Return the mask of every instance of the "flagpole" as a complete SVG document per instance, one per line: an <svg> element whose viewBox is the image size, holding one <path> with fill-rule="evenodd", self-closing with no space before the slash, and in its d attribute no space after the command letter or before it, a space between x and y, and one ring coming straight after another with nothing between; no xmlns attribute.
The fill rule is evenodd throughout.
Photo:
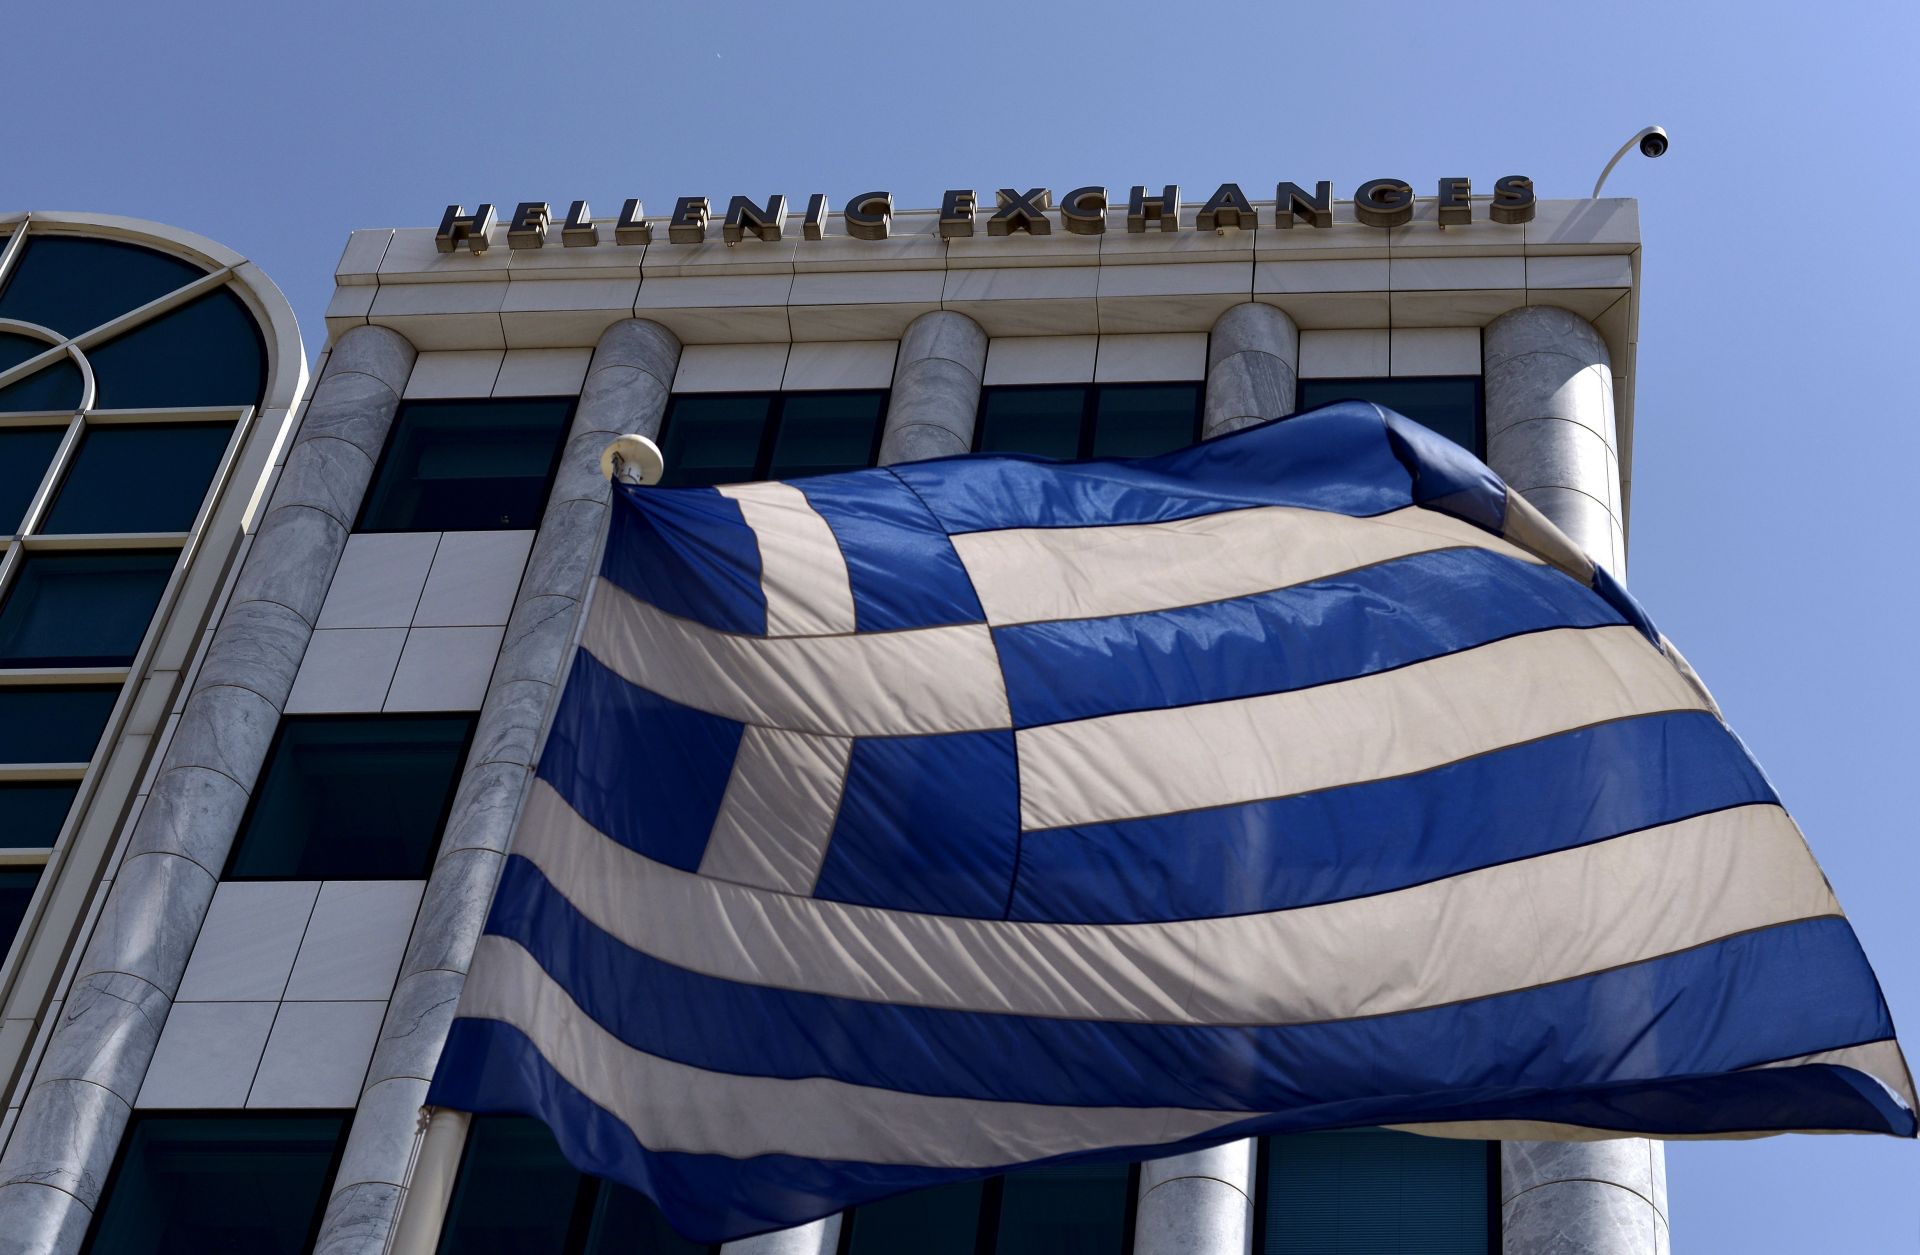
<svg viewBox="0 0 1920 1255"><path fill-rule="evenodd" d="M435 1255L471 1122L471 1113L443 1107L422 1107L423 1136L417 1139L416 1153L403 1188L399 1214L385 1250L388 1255ZM601 472L610 480L642 486L658 483L664 472L664 460L658 447L644 435L624 434L609 444L600 457Z"/></svg>

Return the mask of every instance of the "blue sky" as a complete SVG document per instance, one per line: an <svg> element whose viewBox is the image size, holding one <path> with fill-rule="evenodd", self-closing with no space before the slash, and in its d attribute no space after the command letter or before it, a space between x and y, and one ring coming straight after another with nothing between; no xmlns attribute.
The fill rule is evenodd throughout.
<svg viewBox="0 0 1920 1255"><path fill-rule="evenodd" d="M1920 851L1911 801L1920 682L1911 660L1913 483L1920 433L1915 396L1917 267L1914 69L1920 6L1897 4L1176 5L1170 3L511 5L72 4L18 5L0 42L0 77L12 106L0 160L0 208L83 209L151 218L199 230L258 260L287 292L316 351L334 263L351 227L432 224L446 202L588 199L603 213L636 194L659 212L676 196L892 190L900 206L931 206L945 187L1244 183L1331 179L1344 196L1363 179L1533 175L1542 196L1584 196L1610 151L1643 123L1663 122L1675 139L1665 159L1625 161L1608 190L1640 198L1645 239L1630 584L1703 675L1795 811L1877 966L1897 1018L1920 1024L1920 949L1913 912ZM1680 1254L1914 1250L1920 1237L1920 1149L1886 1139L1803 1137L1670 1148L1675 1248Z"/></svg>

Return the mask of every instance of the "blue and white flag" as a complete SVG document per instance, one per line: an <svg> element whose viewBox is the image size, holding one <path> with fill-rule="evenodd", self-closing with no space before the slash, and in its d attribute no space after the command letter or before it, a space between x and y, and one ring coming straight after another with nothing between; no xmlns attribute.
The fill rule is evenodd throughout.
<svg viewBox="0 0 1920 1255"><path fill-rule="evenodd" d="M1479 462L1423 428L1368 404L1346 403L1148 460L1069 463L977 456L723 489L617 489L604 565L429 1103L542 1118L576 1167L645 1190L686 1235L712 1241L790 1225L900 1191L1066 1157L1163 1155L1253 1134L1378 1125L1477 1137L1737 1136L1798 1130L1915 1133L1913 1087L1873 974L1802 836L1699 682L1620 586Z"/></svg>

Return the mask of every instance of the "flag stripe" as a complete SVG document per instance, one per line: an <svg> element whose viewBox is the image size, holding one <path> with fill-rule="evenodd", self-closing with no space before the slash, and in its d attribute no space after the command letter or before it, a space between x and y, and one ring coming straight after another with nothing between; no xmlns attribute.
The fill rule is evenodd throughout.
<svg viewBox="0 0 1920 1255"><path fill-rule="evenodd" d="M977 598L949 538L916 495L888 470L808 478L795 485L832 528L847 566L860 630L866 632L977 622L982 618Z"/></svg>
<svg viewBox="0 0 1920 1255"><path fill-rule="evenodd" d="M693 971L751 984L949 1009L1164 1023L1281 1024L1374 1015L1475 998L1633 963L1751 929L1838 912L1791 819L1773 805L1737 808L1374 897L1256 915L1132 925L1056 925L920 915L790 896L699 878L643 858L595 833L544 781L534 784L515 854L525 857L591 921L634 948Z"/></svg>
<svg viewBox="0 0 1920 1255"><path fill-rule="evenodd" d="M839 635L782 639L725 634L665 613L602 579L596 587L581 644L615 674L683 705L742 722L833 736L920 735L1010 727L1004 684L988 627L976 624L875 634ZM583 692L577 699L590 705L595 695Z"/></svg>
<svg viewBox="0 0 1920 1255"><path fill-rule="evenodd" d="M1392 1015L1300 1025L1226 1027L1103 1022L952 1011L770 989L698 975L634 951L586 920L523 859L510 858L487 934L519 945L599 1023L633 1049L726 1072L788 1078L818 1076L921 1094L1086 1106L1157 1106L1256 1111L1380 1098L1383 1074L1430 1092L1612 1082L1655 1074L1726 1070L1800 1052L1810 1043L1863 1038L1890 1030L1869 979L1836 989L1814 963L1848 961L1858 950L1844 922L1834 918L1790 923L1570 981ZM1596 1016L1579 1038L1554 1054L1489 1061L1486 1044L1508 1033L1545 1032L1593 1010L1651 998L1662 1008L1662 1033L1649 1040L1631 1015Z"/></svg>
<svg viewBox="0 0 1920 1255"><path fill-rule="evenodd" d="M602 564L602 577L669 614L685 618L718 631L761 635L767 630L767 606L761 585L758 541L736 503L711 489L693 489L649 498L646 509L613 509ZM621 485L620 494L639 490Z"/></svg>
<svg viewBox="0 0 1920 1255"><path fill-rule="evenodd" d="M1278 910L1380 893L1734 806L1777 800L1771 787L1731 733L1711 713L1696 711L1628 719L1569 732L1407 776L1268 801L1114 823L1025 834L1009 918L1064 923L1130 923Z"/></svg>
<svg viewBox="0 0 1920 1255"><path fill-rule="evenodd" d="M761 568L761 584L766 606L766 635L777 637L853 632L855 625L854 602L846 565L833 532L798 488L778 481L723 486L716 491L735 502L757 542Z"/></svg>
<svg viewBox="0 0 1920 1255"><path fill-rule="evenodd" d="M1410 773L1590 724L1644 714L1703 708L1703 696L1633 628L1601 627L1538 632L1443 656L1392 671L1293 692L1163 710L1144 711L1020 730L1021 822L1024 831L1101 823L1274 798Z"/></svg>
<svg viewBox="0 0 1920 1255"><path fill-rule="evenodd" d="M1415 505L1371 519L1282 506L1237 510L1153 524L1002 530L954 536L953 543L977 590L988 621L993 626L1152 612L1232 599L1313 581L1411 554L1461 547L1483 548L1519 561L1538 562L1537 558L1471 524Z"/></svg>
<svg viewBox="0 0 1920 1255"><path fill-rule="evenodd" d="M1477 547L1421 553L1304 584L1230 600L1152 613L1028 624L994 630L1016 727L1027 727L1118 713L1249 697L1358 677L1545 628L1617 625L1625 621L1615 610L1556 570Z"/></svg>
<svg viewBox="0 0 1920 1255"><path fill-rule="evenodd" d="M811 893L839 812L853 741L749 726L744 730L728 784L697 872L701 875L791 893Z"/></svg>

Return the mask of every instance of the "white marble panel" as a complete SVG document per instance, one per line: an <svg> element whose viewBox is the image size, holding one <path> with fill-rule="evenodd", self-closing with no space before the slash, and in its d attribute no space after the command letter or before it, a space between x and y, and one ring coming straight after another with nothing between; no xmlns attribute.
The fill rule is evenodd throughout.
<svg viewBox="0 0 1920 1255"><path fill-rule="evenodd" d="M1096 364L1098 336L1067 336L1002 337L990 341L982 382L988 386L1005 385L1092 382Z"/></svg>
<svg viewBox="0 0 1920 1255"><path fill-rule="evenodd" d="M255 1109L350 1108L356 1105L386 1007L383 1001L287 1002L280 1006L245 1104Z"/></svg>
<svg viewBox="0 0 1920 1255"><path fill-rule="evenodd" d="M795 340L829 341L844 339L897 339L914 319L941 306L944 277L940 271L914 270L891 273L872 271L802 273L795 276L787 310Z"/></svg>
<svg viewBox="0 0 1920 1255"><path fill-rule="evenodd" d="M446 532L437 551L411 623L416 627L467 626L502 626L508 621L535 534L532 530Z"/></svg>
<svg viewBox="0 0 1920 1255"><path fill-rule="evenodd" d="M1478 327L1441 327L1437 328L1395 328L1391 332L1390 374L1397 376L1459 375L1477 375L1481 373L1481 354L1480 333Z"/></svg>
<svg viewBox="0 0 1920 1255"><path fill-rule="evenodd" d="M369 322L396 330L421 352L507 347L499 313L508 286L505 281L448 283L381 283L369 314Z"/></svg>
<svg viewBox="0 0 1920 1255"><path fill-rule="evenodd" d="M322 885L285 990L288 1001L331 1001L384 1000L390 995L422 895L425 882L409 881L330 881Z"/></svg>
<svg viewBox="0 0 1920 1255"><path fill-rule="evenodd" d="M1331 258L1386 258L1390 245L1389 232L1359 223L1355 217L1352 202L1336 199L1351 196L1351 189L1336 188L1331 227L1317 228L1298 223L1289 228L1263 226L1255 240L1255 256L1258 261L1308 257ZM1257 206L1261 211L1264 223L1274 223L1271 203ZM1311 190L1312 183L1296 175L1295 179Z"/></svg>
<svg viewBox="0 0 1920 1255"><path fill-rule="evenodd" d="M1625 255L1555 255L1533 256L1526 259L1527 285L1531 288L1565 289L1572 288L1625 289L1632 285L1632 259Z"/></svg>
<svg viewBox="0 0 1920 1255"><path fill-rule="evenodd" d="M409 631L403 628L345 628L314 631L285 708L288 714L364 712L381 710Z"/></svg>
<svg viewBox="0 0 1920 1255"><path fill-rule="evenodd" d="M410 630L383 708L388 711L466 711L480 709L504 633L504 627L419 627Z"/></svg>
<svg viewBox="0 0 1920 1255"><path fill-rule="evenodd" d="M176 996L182 1002L275 1000L282 997L321 885L314 881L227 881L218 885Z"/></svg>
<svg viewBox="0 0 1920 1255"><path fill-rule="evenodd" d="M352 327L366 323L377 290L371 286L357 287L342 286L335 289L324 315L330 337L337 337Z"/></svg>
<svg viewBox="0 0 1920 1255"><path fill-rule="evenodd" d="M408 399L453 398L474 398L490 396L500 368L503 350L490 350L422 352L418 355L403 394Z"/></svg>
<svg viewBox="0 0 1920 1255"><path fill-rule="evenodd" d="M1387 290L1389 277L1389 264L1385 258L1372 259L1290 260L1260 262L1256 265L1254 290L1258 292L1294 293L1321 292L1369 292Z"/></svg>
<svg viewBox="0 0 1920 1255"><path fill-rule="evenodd" d="M1286 312L1300 329L1384 329L1390 326L1390 295L1387 291L1349 292L1285 293L1257 289L1254 300L1275 306ZM1259 268L1263 270L1268 263L1261 263Z"/></svg>
<svg viewBox="0 0 1920 1255"><path fill-rule="evenodd" d="M1526 225L1525 251L1530 255L1559 252L1607 252L1630 253L1640 246L1637 200L1630 198L1603 198L1597 199L1542 200L1537 203L1534 219Z"/></svg>
<svg viewBox="0 0 1920 1255"><path fill-rule="evenodd" d="M1201 380L1206 374L1207 335L1203 333L1139 334L1103 335L1099 339L1094 378L1100 382L1151 382Z"/></svg>
<svg viewBox="0 0 1920 1255"><path fill-rule="evenodd" d="M942 305L974 319L991 336L1008 336L1096 334L1099 329L1095 301L1101 273L1098 267L1010 266L1005 268L951 270L947 271Z"/></svg>
<svg viewBox="0 0 1920 1255"><path fill-rule="evenodd" d="M803 241L792 261L796 272L874 270L945 270L948 242L937 234L937 211L908 211L896 206L886 241L857 240L845 234L843 217L837 213L830 215L826 237L817 241Z"/></svg>
<svg viewBox="0 0 1920 1255"><path fill-rule="evenodd" d="M1501 315L1526 304L1526 291L1521 288L1440 291L1395 291L1390 294L1391 321L1396 326L1421 327L1482 327ZM1464 262L1476 262L1489 259L1460 259ZM1448 264L1444 261L1414 264Z"/></svg>
<svg viewBox="0 0 1920 1255"><path fill-rule="evenodd" d="M1490 257L1395 257L1389 261L1389 279L1393 291L1439 291L1524 288L1526 284L1525 258L1518 256Z"/></svg>
<svg viewBox="0 0 1920 1255"><path fill-rule="evenodd" d="M503 279L512 257L505 240L506 225L501 221L489 236L490 248L476 255L464 246L451 253L440 253L435 242L437 227L400 228L393 231L377 272L382 283L418 283L436 281L467 281L483 279Z"/></svg>
<svg viewBox="0 0 1920 1255"><path fill-rule="evenodd" d="M336 284L343 286L372 286L377 283L377 273L395 233L392 229L361 229L351 232L335 271Z"/></svg>
<svg viewBox="0 0 1920 1255"><path fill-rule="evenodd" d="M783 344L711 344L689 345L682 349L673 385L674 392L772 391L781 388L790 346Z"/></svg>
<svg viewBox="0 0 1920 1255"><path fill-rule="evenodd" d="M255 1002L179 1002L172 1007L135 1104L143 1108L239 1108L244 1106L278 1006L274 1001Z"/></svg>
<svg viewBox="0 0 1920 1255"><path fill-rule="evenodd" d="M878 340L823 343L795 343L789 353L781 386L788 391L810 390L886 388L890 386L898 347L896 340Z"/></svg>
<svg viewBox="0 0 1920 1255"><path fill-rule="evenodd" d="M703 275L688 277L645 277L634 305L635 315L661 322L686 345L787 342L792 336L786 307L793 277L792 273L761 275Z"/></svg>
<svg viewBox="0 0 1920 1255"><path fill-rule="evenodd" d="M442 534L437 532L365 533L350 535L316 623L320 629L346 628L403 627L410 625Z"/></svg>
<svg viewBox="0 0 1920 1255"><path fill-rule="evenodd" d="M1200 193L1202 200L1191 199L1194 189L1187 189L1179 215L1180 230L1164 233L1156 222L1141 234L1127 231L1126 216L1130 186L1110 186L1106 231L1101 238L1101 265L1164 264L1173 259L1190 262L1252 261L1261 230L1229 229L1202 232L1195 229L1195 219L1206 193ZM1264 222L1271 220L1270 210L1255 205Z"/></svg>
<svg viewBox="0 0 1920 1255"><path fill-rule="evenodd" d="M1301 378L1370 378L1387 376L1389 367L1389 332L1384 329L1340 329L1336 330L1303 330L1300 334L1300 357L1299 374Z"/></svg>
<svg viewBox="0 0 1920 1255"><path fill-rule="evenodd" d="M606 328L630 316L641 283L638 279L616 278L612 279L523 279L511 282L499 310L508 348L591 347Z"/></svg>
<svg viewBox="0 0 1920 1255"><path fill-rule="evenodd" d="M594 350L586 347L570 348L510 349L506 351L491 394L496 397L546 396L577 395L580 391Z"/></svg>

